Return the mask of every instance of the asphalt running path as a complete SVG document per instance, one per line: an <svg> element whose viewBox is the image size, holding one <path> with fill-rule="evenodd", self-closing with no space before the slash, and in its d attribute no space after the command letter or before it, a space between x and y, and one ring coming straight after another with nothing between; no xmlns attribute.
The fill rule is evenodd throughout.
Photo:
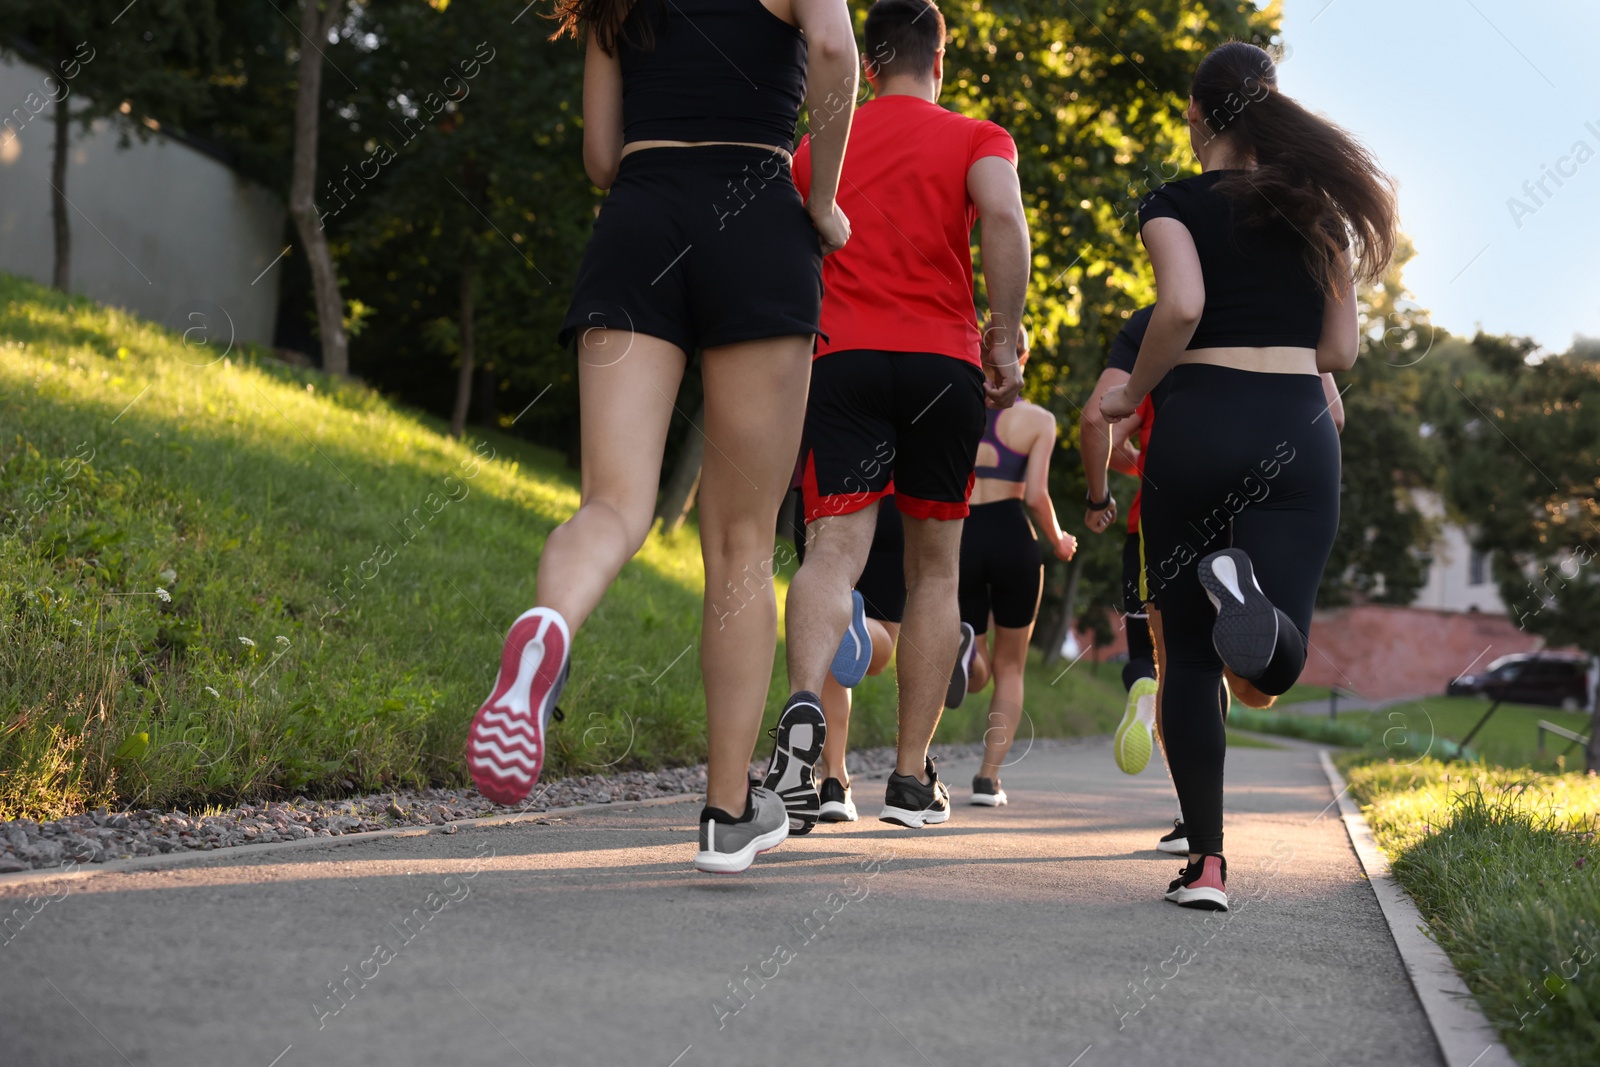
<svg viewBox="0 0 1600 1067"><path fill-rule="evenodd" d="M496 1064L694 1067L711 1064L1028 1065L1438 1065L1438 1052L1310 747L1229 752L1230 914L1181 910L1160 898L1181 863L1151 848L1172 818L1170 787L1158 764L1132 779L1114 769L1108 740L1038 747L1003 775L1012 806L989 810L966 805L973 764L947 767L958 807L946 826L911 832L876 821L883 783L858 780L862 822L793 839L740 877L693 874L696 804L614 808L568 816L550 825L505 826L243 857L223 854L186 866L3 889L7 911L28 895L52 899L0 948L0 1060L7 1064L314 1065Z"/></svg>

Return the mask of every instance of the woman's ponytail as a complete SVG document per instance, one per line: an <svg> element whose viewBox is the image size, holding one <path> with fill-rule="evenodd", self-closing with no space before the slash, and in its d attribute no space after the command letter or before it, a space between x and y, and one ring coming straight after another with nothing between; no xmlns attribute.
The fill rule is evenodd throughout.
<svg viewBox="0 0 1600 1067"><path fill-rule="evenodd" d="M1191 93L1211 136L1227 136L1241 156L1254 156L1255 168L1226 176L1216 188L1243 206L1246 224L1280 217L1289 222L1307 241L1307 265L1326 293L1341 292L1346 280L1339 263L1345 248L1353 246L1356 282L1371 284L1382 279L1394 254L1398 232L1398 211L1393 182L1367 148L1349 132L1311 112L1278 91L1275 64L1266 51L1245 42L1229 42L1210 53L1197 69Z"/></svg>

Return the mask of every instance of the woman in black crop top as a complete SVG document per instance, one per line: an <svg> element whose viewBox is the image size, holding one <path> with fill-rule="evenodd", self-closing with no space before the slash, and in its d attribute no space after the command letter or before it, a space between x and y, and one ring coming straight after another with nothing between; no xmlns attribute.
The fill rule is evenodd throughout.
<svg viewBox="0 0 1600 1067"><path fill-rule="evenodd" d="M538 562L533 608L512 626L493 691L473 721L468 740L468 764L481 792L504 804L526 797L542 770L546 728L567 675L570 640L651 530L667 433L688 357L700 351L704 384L706 452L698 499L706 591L701 655L708 719L708 787L696 868L735 872L788 835L784 802L767 789L749 789L748 766L760 729L775 650L776 617L771 564L777 516L798 447L821 297L821 255L843 246L849 225L833 200L857 91L857 52L846 0L557 0L558 32L586 41L583 162L593 182L610 193L598 213L559 339L576 350L581 410L582 495L578 512L551 534ZM809 203L802 202L790 172L799 107L809 99L813 153Z"/></svg>
<svg viewBox="0 0 1600 1067"><path fill-rule="evenodd" d="M1318 372L1348 370L1358 353L1355 283L1380 280L1391 258L1398 226L1392 184L1360 143L1279 92L1272 57L1253 45L1235 41L1211 52L1196 70L1186 117L1202 173L1156 189L1140 205L1141 234L1154 267L1158 300L1127 386L1106 391L1100 409L1111 422L1127 418L1158 382L1166 394L1148 446L1141 527L1160 677L1158 715L1189 838L1189 863L1167 890L1167 899L1190 907L1227 908L1222 823L1226 667L1266 695L1281 694L1294 684L1305 664L1315 596L1338 524L1340 465L1338 438Z"/></svg>

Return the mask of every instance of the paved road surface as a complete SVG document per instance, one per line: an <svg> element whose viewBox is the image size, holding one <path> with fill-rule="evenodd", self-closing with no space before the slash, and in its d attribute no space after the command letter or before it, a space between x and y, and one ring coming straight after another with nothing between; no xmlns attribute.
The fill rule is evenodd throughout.
<svg viewBox="0 0 1600 1067"><path fill-rule="evenodd" d="M617 807L541 825L516 825L249 856L220 854L188 866L4 890L6 894L63 892L0 949L0 1061L10 1067L40 1064L234 1065L505 1064L688 1067L713 1064L1016 1065L1437 1065L1439 1055L1368 886L1362 878L1311 748L1231 751L1228 838L1235 911L1225 916L1179 909L1159 899L1180 863L1151 849L1172 816L1171 790L1159 765L1132 779L1114 770L1107 740L1039 747L1004 774L1012 806L988 810L964 805L972 764L946 768L960 807L945 827L910 832L875 821L882 782L860 780L863 822L794 839L741 877L691 873L696 804Z"/></svg>

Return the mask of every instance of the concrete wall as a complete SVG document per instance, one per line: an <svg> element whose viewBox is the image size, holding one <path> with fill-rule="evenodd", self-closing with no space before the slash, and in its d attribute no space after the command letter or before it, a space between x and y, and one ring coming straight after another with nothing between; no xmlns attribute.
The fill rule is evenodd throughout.
<svg viewBox="0 0 1600 1067"><path fill-rule="evenodd" d="M284 205L273 193L241 177L214 158L161 134L119 150L117 133L103 122L87 135L73 130L66 186L72 230L72 290L181 330L201 325L218 346L229 329L238 341L272 342L281 265L261 274L283 250ZM54 132L52 104L17 129L19 121L44 102L46 71L14 60L0 62L0 120L11 115L12 129L0 130L0 269L50 284L53 267L50 170Z"/></svg>

